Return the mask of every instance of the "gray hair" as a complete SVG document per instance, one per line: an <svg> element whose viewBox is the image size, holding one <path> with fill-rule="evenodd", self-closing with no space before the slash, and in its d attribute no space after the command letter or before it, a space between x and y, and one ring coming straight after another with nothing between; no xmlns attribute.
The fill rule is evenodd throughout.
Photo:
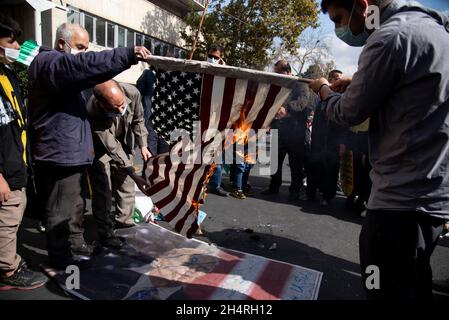
<svg viewBox="0 0 449 320"><path fill-rule="evenodd" d="M55 48L57 48L57 43L59 39L61 39L67 42L70 42L73 36L75 30L79 29L84 31L87 32L82 26L77 24L63 23L57 28L56 33L55 44Z"/></svg>

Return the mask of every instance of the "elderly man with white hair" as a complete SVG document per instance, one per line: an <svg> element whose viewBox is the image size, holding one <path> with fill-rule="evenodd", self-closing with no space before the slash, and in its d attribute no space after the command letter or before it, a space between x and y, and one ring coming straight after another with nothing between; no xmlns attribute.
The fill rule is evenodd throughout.
<svg viewBox="0 0 449 320"><path fill-rule="evenodd" d="M43 48L30 65L29 74L30 87L29 110L29 124L30 138L38 195L43 201L50 267L64 270L67 265L76 263L72 254L89 254L90 250L84 241L82 223L85 200L84 184L86 169L93 162L94 152L91 129L86 108L86 102L81 92L98 84L108 80L142 60L146 59L151 53L144 47L126 47L98 52L86 52L89 44L89 33L79 25L65 23L57 29L55 46L54 50Z"/></svg>

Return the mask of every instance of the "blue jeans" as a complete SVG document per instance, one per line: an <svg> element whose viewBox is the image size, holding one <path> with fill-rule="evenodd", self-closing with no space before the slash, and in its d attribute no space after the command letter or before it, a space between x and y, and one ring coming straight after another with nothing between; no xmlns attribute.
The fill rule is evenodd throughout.
<svg viewBox="0 0 449 320"><path fill-rule="evenodd" d="M237 164L231 164L234 168L233 186L238 190L242 190L243 186L247 185L248 180L250 172L251 169L253 165L251 164L244 163L241 163Z"/></svg>
<svg viewBox="0 0 449 320"><path fill-rule="evenodd" d="M211 178L210 179L209 185L212 190L217 188L221 186L222 174L222 166L221 164L217 164L214 172Z"/></svg>

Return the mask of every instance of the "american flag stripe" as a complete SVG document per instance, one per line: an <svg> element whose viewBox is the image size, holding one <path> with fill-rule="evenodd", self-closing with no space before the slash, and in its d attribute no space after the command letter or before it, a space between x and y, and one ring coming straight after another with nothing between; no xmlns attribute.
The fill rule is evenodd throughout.
<svg viewBox="0 0 449 320"><path fill-rule="evenodd" d="M159 201L160 200L159 196L160 198L159 192L165 188L170 184L170 179L172 176L170 175L170 171L176 169L176 166L173 166L171 161L167 161L163 164L159 165L161 170L162 168L163 170L163 179L155 183L155 185L151 187L151 191L155 202Z"/></svg>
<svg viewBox="0 0 449 320"><path fill-rule="evenodd" d="M226 78L225 82L223 98L222 105L222 110L220 119L218 126L218 130L221 131L225 130L229 121L234 104L233 105L233 100L234 94L236 90L236 79L232 78Z"/></svg>
<svg viewBox="0 0 449 320"><path fill-rule="evenodd" d="M246 115L246 118L248 114L253 105L258 91L259 83L254 81L248 80L246 91L246 93L243 105L246 109L245 117Z"/></svg>
<svg viewBox="0 0 449 320"><path fill-rule="evenodd" d="M208 299L220 285L237 264L242 260L245 255L243 253L229 252L222 250L220 252L218 258L222 261L218 264L217 264L213 270L201 277L199 277L185 287L185 290L189 297L193 299L204 300ZM198 289L201 287L201 290Z"/></svg>
<svg viewBox="0 0 449 320"><path fill-rule="evenodd" d="M223 115L221 111L225 109L222 106L223 98L226 94L224 90L225 90L225 83L226 77L214 77L212 81L213 81L211 97L210 106L205 106L208 111L209 111L208 130L205 137L205 141L208 141L213 138L216 134L220 120ZM203 112L203 110L200 111Z"/></svg>
<svg viewBox="0 0 449 320"><path fill-rule="evenodd" d="M172 220L176 216L176 212L180 209L185 205L185 201L189 194L185 191L190 191L192 185L192 181L196 181L199 180L199 177L195 177L195 175L202 175L200 171L198 172L202 165L198 164L193 166L193 168L186 168L182 174L181 180L184 182L183 185L177 185L173 193L177 198L167 204L164 208L167 213L166 219ZM190 196L193 197L193 194Z"/></svg>
<svg viewBox="0 0 449 320"><path fill-rule="evenodd" d="M149 160L151 164L152 169L153 169L151 173L148 178L149 185L151 186L155 184L155 179L159 177L159 163L161 156L156 156Z"/></svg>
<svg viewBox="0 0 449 320"><path fill-rule="evenodd" d="M277 299L280 295L284 288L288 278L292 272L293 268L291 265L277 262L275 261L269 261L264 271L260 274L258 279L256 280L253 288L249 295L252 299L265 300Z"/></svg>
<svg viewBox="0 0 449 320"><path fill-rule="evenodd" d="M248 81L239 79L236 82L235 88L235 93L233 99L232 106L243 106L245 102L246 93L247 89ZM240 109L238 108L232 108L230 115L230 118L227 123L226 128L231 128L232 124L236 122L239 119L240 115Z"/></svg>
<svg viewBox="0 0 449 320"><path fill-rule="evenodd" d="M201 94L200 114L201 124L201 140L203 143L208 140L203 140L204 133L209 127L210 116L213 85L213 80L214 76L207 74L203 76L203 84Z"/></svg>
<svg viewBox="0 0 449 320"><path fill-rule="evenodd" d="M265 260L261 261L261 259L252 255L245 255L231 271L225 279L220 283L218 288L214 292L208 299L213 300L244 300L253 298L256 299L256 297L251 295L255 283L260 274L266 269L269 260Z"/></svg>
<svg viewBox="0 0 449 320"><path fill-rule="evenodd" d="M175 200L178 193L178 188L180 187L179 180L183 181L183 180L187 174L185 170L185 164L181 163L177 166L176 172L174 173L175 177L173 184L170 183L171 190L169 194L167 196L167 191L169 191L170 189L166 188L164 193L162 192L158 193L159 197L162 199L157 201L155 197L156 206L159 208L165 207L171 203ZM176 168L176 165L172 166ZM165 192L165 196L164 198L164 194Z"/></svg>
<svg viewBox="0 0 449 320"><path fill-rule="evenodd" d="M277 112L289 95L291 91L290 89L286 88L283 87L277 95L272 107L270 108L261 128L267 128L270 124L272 120Z"/></svg>
<svg viewBox="0 0 449 320"><path fill-rule="evenodd" d="M258 86L256 95L251 107L248 111L246 115L246 121L249 122L253 122L255 119L257 115L262 108L264 106L267 95L270 90L271 85L269 84L259 84ZM267 115L262 115L265 116Z"/></svg>
<svg viewBox="0 0 449 320"><path fill-rule="evenodd" d="M268 91L269 92L263 95L266 97L260 109L257 110L257 113L253 114L250 114L249 117L253 122L253 126L256 128L260 128L264 122L264 120L265 120L269 110L272 106L274 102L276 97L280 91L280 87L274 85L269 87ZM253 121L253 115L255 119Z"/></svg>

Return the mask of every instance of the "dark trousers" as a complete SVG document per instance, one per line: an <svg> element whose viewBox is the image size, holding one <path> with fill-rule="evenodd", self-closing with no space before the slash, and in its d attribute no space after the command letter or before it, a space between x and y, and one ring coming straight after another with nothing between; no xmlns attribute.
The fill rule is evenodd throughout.
<svg viewBox="0 0 449 320"><path fill-rule="evenodd" d="M108 238L114 235L115 222L125 225L132 226L134 223L133 218L135 198L135 185L130 176L116 166L112 161L104 163L95 158L90 173L92 180L93 189L92 198L92 212L96 222L98 233L101 238ZM114 197L115 203L115 219L112 215L112 197ZM129 157L133 162L133 156L129 155Z"/></svg>
<svg viewBox="0 0 449 320"><path fill-rule="evenodd" d="M336 149L335 152L323 152L319 154L312 154L309 158L307 166L307 194L309 198L314 198L317 190L323 193L323 200L329 201L335 197L337 189L339 170L339 161L338 152Z"/></svg>
<svg viewBox="0 0 449 320"><path fill-rule="evenodd" d="M270 184L269 189L273 191L278 191L282 183L282 167L286 156L288 155L289 162L291 173L291 184L289 188L290 193L299 193L302 186L304 164L305 154L305 149L303 146L303 139L297 139L298 144L290 143L284 143L283 141L279 141L278 158L278 166L277 170L275 174L271 176Z"/></svg>
<svg viewBox="0 0 449 320"><path fill-rule="evenodd" d="M157 132L155 130L151 119L148 119L145 123L146 129L147 127L148 135L147 140L148 148L152 154L153 155L155 155L165 153L169 151L169 146L165 140L159 136Z"/></svg>
<svg viewBox="0 0 449 320"><path fill-rule="evenodd" d="M358 194L358 201L361 203L367 202L369 197L372 184L369 175L371 168L369 161L368 156L358 151L353 150L353 178L354 180L353 191L351 195L353 198Z"/></svg>
<svg viewBox="0 0 449 320"><path fill-rule="evenodd" d="M359 237L360 263L362 275L362 283L369 299L432 299L432 272L430 264L430 259L443 228L444 220L421 213L416 212L367 210L367 214ZM366 268L371 265L379 266L380 288L368 290L365 285L368 276L365 272Z"/></svg>
<svg viewBox="0 0 449 320"><path fill-rule="evenodd" d="M55 166L45 163L40 163L35 165L35 173L37 193L43 200L42 204L43 208L47 239L47 244L49 259L55 261L71 257L70 247L77 247L84 243L83 232L84 234L83 221L86 195L85 180L86 166L68 167Z"/></svg>

